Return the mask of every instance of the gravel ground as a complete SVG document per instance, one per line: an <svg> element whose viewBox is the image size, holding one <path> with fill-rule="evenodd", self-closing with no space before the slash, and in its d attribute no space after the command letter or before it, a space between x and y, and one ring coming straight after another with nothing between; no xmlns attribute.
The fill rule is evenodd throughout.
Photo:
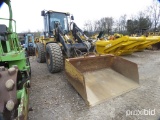
<svg viewBox="0 0 160 120"><path fill-rule="evenodd" d="M143 52L138 52L128 56L123 57L134 62L138 64L139 72L140 83L140 87L134 90L115 98L90 108L88 108L82 98L68 82L63 70L61 73L50 74L47 69L46 62L41 64L36 62L35 57L30 57L30 59L32 70L32 74L30 94L30 101L29 105L33 110L29 112L29 120L138 120L136 119L143 120L158 120L160 117L160 58L160 51L149 51L147 50ZM128 115L132 112L143 114L141 113L145 110L143 109L151 111L153 115ZM147 114L147 112L144 113Z"/></svg>

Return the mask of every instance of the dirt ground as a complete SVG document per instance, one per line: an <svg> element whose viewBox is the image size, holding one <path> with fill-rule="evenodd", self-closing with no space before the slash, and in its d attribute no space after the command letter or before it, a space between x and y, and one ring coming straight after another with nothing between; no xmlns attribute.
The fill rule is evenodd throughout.
<svg viewBox="0 0 160 120"><path fill-rule="evenodd" d="M30 101L29 105L33 110L29 112L29 120L139 120L158 120L160 117L160 51L149 51L147 50L143 52L138 52L128 56L123 57L134 62L138 64L139 72L140 83L140 87L134 90L115 98L90 108L87 107L84 101L81 97L75 90L68 82L66 77L64 71L58 73L52 74L48 72L47 67L45 62L41 64L36 62L35 57L31 57L30 59L32 70L32 74L30 94Z"/></svg>

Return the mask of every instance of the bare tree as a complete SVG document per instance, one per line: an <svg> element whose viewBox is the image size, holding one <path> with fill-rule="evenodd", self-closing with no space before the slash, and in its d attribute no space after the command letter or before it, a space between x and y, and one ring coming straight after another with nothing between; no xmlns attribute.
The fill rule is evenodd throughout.
<svg viewBox="0 0 160 120"><path fill-rule="evenodd" d="M99 27L100 25L98 20L97 20L93 22L93 31L99 31Z"/></svg>
<svg viewBox="0 0 160 120"><path fill-rule="evenodd" d="M93 28L92 21L90 20L87 21L86 20L84 24L85 28L84 27L85 31L89 31L89 32L93 31Z"/></svg>
<svg viewBox="0 0 160 120"><path fill-rule="evenodd" d="M153 0L153 1L152 5L148 7L148 13L151 18L153 25L154 31L156 31L160 21L160 5L158 1L157 0Z"/></svg>
<svg viewBox="0 0 160 120"><path fill-rule="evenodd" d="M110 33L112 30L113 25L114 21L115 20L111 17L107 18L106 17L107 29L107 34L111 34Z"/></svg>
<svg viewBox="0 0 160 120"><path fill-rule="evenodd" d="M105 18L101 18L98 23L99 27L99 31L103 31L107 32L107 35L108 33L109 35L112 30L113 25L114 21L112 17L103 17Z"/></svg>
<svg viewBox="0 0 160 120"><path fill-rule="evenodd" d="M138 28L139 30L146 29L150 29L152 25L152 22L149 16L145 14L145 12L140 11L137 16L138 24Z"/></svg>
<svg viewBox="0 0 160 120"><path fill-rule="evenodd" d="M126 30L127 17L127 15L125 14L120 17L121 23L121 27L122 25L121 30L124 31Z"/></svg>
<svg viewBox="0 0 160 120"><path fill-rule="evenodd" d="M126 32L126 26L127 22L126 17L127 17L125 13L124 15L120 16L121 17L117 20L116 20L115 24L116 28L115 27L116 32L123 33L125 30Z"/></svg>
<svg viewBox="0 0 160 120"><path fill-rule="evenodd" d="M42 32L42 30L36 30L38 31L34 32L35 37L40 37L40 36Z"/></svg>

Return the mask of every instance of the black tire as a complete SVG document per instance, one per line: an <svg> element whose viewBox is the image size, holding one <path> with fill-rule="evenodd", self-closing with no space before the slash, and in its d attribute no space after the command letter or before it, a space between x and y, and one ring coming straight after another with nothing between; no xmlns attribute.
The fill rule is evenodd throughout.
<svg viewBox="0 0 160 120"><path fill-rule="evenodd" d="M30 62L28 57L27 59L27 65L30 66L29 70L29 74L28 78L31 79L31 67Z"/></svg>
<svg viewBox="0 0 160 120"><path fill-rule="evenodd" d="M45 57L44 44L40 43L37 43L36 45L35 52L37 60L37 62L42 63L44 63L46 61Z"/></svg>
<svg viewBox="0 0 160 120"><path fill-rule="evenodd" d="M3 115L4 114L0 113L0 120L4 120Z"/></svg>
<svg viewBox="0 0 160 120"><path fill-rule="evenodd" d="M33 47L29 47L28 50L29 56L34 56L35 54L35 48Z"/></svg>
<svg viewBox="0 0 160 120"><path fill-rule="evenodd" d="M28 52L27 54L27 50L25 53L26 59L26 65L29 66L30 66L29 70L29 74L28 79L31 79L31 67L29 57Z"/></svg>
<svg viewBox="0 0 160 120"><path fill-rule="evenodd" d="M63 68L63 63L64 65L63 60L63 56L62 51L60 47L57 43L49 43L48 45L47 43L46 50L46 61L48 68L48 70L52 73L60 72Z"/></svg>

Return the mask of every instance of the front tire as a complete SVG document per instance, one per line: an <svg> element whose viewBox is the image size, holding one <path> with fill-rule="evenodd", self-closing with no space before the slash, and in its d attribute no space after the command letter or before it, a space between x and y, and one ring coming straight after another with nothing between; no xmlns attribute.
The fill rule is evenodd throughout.
<svg viewBox="0 0 160 120"><path fill-rule="evenodd" d="M60 72L63 68L63 58L62 51L60 47L57 43L49 43L48 45L47 43L46 50L46 61L48 68L48 70L52 73Z"/></svg>
<svg viewBox="0 0 160 120"><path fill-rule="evenodd" d="M42 43L37 43L36 45L35 52L37 60L37 62L42 63L46 62L45 61L45 57L44 44Z"/></svg>

